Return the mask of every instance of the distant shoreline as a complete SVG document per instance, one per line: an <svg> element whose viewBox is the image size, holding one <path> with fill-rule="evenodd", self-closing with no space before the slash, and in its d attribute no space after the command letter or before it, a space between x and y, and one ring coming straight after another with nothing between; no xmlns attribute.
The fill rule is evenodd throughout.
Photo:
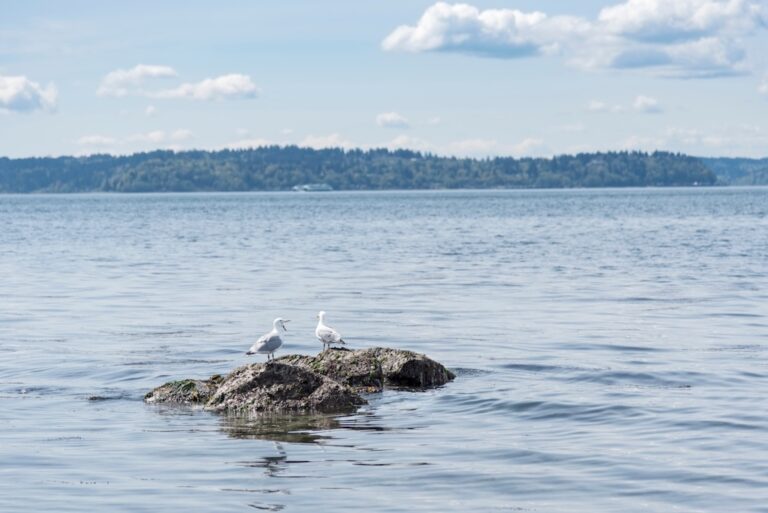
<svg viewBox="0 0 768 513"><path fill-rule="evenodd" d="M520 158L502 157L483 159L445 157L405 150L374 149L370 150L312 149L289 146L273 146L244 150L198 151L157 151L124 156L94 155L84 157L0 158L0 193L162 192L248 192L289 191L293 188L323 188L336 191L431 190L470 190L575 189L733 185L768 185L768 159L704 159L676 153L612 152L556 156L551 158Z"/></svg>

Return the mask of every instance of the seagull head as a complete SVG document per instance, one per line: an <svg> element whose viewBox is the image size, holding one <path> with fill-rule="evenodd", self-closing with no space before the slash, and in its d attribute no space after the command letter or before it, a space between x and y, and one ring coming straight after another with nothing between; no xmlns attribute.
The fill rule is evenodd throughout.
<svg viewBox="0 0 768 513"><path fill-rule="evenodd" d="M326 313L325 311L320 311L317 315L317 319L321 321L323 321L324 317L325 317Z"/></svg>
<svg viewBox="0 0 768 513"><path fill-rule="evenodd" d="M287 332L288 331L285 325L285 323L287 323L291 321L289 320L283 319L279 317L273 320L273 327L278 330L286 331Z"/></svg>

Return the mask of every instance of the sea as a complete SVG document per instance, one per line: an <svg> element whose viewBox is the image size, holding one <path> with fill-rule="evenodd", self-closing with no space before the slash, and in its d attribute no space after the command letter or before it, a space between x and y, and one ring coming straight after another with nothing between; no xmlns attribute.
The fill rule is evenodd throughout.
<svg viewBox="0 0 768 513"><path fill-rule="evenodd" d="M0 195L0 508L2 512L396 512L768 512L768 188L698 188L377 192ZM367 396L368 404L353 414L229 417L192 409L144 404L143 394L168 380L208 377L263 358L243 354L278 316L291 320L280 355L321 351L313 333L319 309L354 349L381 346L414 350L446 364L458 377L444 387L422 392L390 390Z"/></svg>

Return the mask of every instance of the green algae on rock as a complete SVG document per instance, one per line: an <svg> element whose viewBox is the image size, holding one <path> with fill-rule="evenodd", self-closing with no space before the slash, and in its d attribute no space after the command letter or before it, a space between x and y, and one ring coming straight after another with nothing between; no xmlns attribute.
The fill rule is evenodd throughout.
<svg viewBox="0 0 768 513"><path fill-rule="evenodd" d="M169 403L183 405L204 405L214 393L221 382L223 378L219 375L215 375L207 380L201 380L187 379L170 382L154 389L145 395L144 401L148 403Z"/></svg>

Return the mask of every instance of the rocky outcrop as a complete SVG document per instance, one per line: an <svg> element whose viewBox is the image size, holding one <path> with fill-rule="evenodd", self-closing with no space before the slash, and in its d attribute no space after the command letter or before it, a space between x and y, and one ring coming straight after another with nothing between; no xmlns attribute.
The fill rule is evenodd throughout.
<svg viewBox="0 0 768 513"><path fill-rule="evenodd" d="M206 380L190 379L166 383L145 395L146 403L165 403L203 407L208 410L220 412L294 412L303 411L332 412L352 411L367 402L358 394L368 392L378 392L386 388L426 389L442 385L454 379L454 375L441 364L423 355L408 351L383 348L372 348L360 350L331 349L314 356L288 355L266 363L255 363L238 368L226 376L215 375Z"/></svg>
<svg viewBox="0 0 768 513"><path fill-rule="evenodd" d="M225 378L205 405L206 409L223 412L241 411L260 412L293 411L321 411L325 412L350 410L367 402L350 388L331 379L301 367L278 362L271 362L266 364L253 364L238 368Z"/></svg>
<svg viewBox="0 0 768 513"><path fill-rule="evenodd" d="M423 389L441 386L454 379L455 375L441 364L421 354L403 350L384 348L370 348L359 350L333 349L322 352L316 356L298 355L290 355L279 358L275 361L299 366L311 370L357 390L365 392L378 392L385 388L398 388Z"/></svg>

